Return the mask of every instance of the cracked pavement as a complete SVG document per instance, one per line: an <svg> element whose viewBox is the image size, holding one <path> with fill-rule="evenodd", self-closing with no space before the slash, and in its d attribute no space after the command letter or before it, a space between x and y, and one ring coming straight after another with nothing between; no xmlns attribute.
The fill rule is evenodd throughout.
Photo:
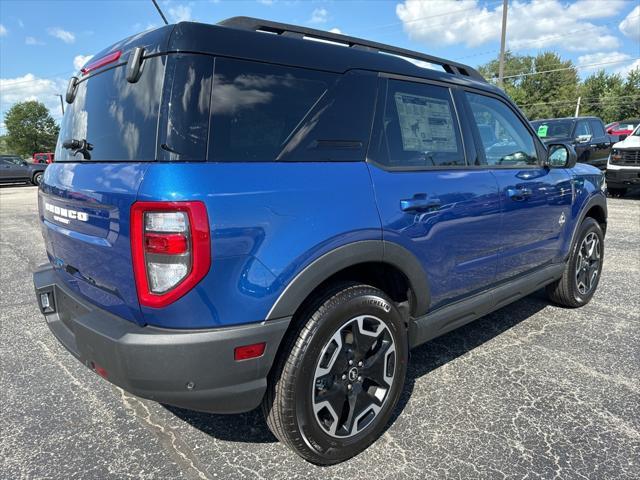
<svg viewBox="0 0 640 480"><path fill-rule="evenodd" d="M541 291L412 351L406 387L392 425L367 451L340 465L322 468L308 464L275 440L264 424L260 411L230 416L203 414L167 407L135 397L101 379L68 354L51 335L37 307L30 272L47 261L36 215L36 189L32 187L0 187L0 406L0 478L186 478L190 479L365 478L389 479L410 478L640 478L640 218L640 194L624 199L609 199L609 228L606 239L603 278L591 304L572 311L549 305Z"/></svg>

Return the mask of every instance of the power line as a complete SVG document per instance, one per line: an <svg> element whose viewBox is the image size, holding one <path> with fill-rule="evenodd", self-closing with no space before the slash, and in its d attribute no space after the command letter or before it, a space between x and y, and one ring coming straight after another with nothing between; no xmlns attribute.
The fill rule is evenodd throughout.
<svg viewBox="0 0 640 480"><path fill-rule="evenodd" d="M581 100L581 104L586 104L593 105L591 104L610 103L618 103L627 101L627 99L640 99L640 95L627 95L629 96L624 96L609 98L601 98L597 100ZM534 103L522 104L516 103L520 107L534 106L541 105L552 105L570 104L572 105L576 103L576 100L559 100L557 101L536 102Z"/></svg>
<svg viewBox="0 0 640 480"><path fill-rule="evenodd" d="M622 63L640 59L640 57L627 58L629 59L613 61L588 64L575 66L558 68L554 69L536 72L530 72L507 76L503 77L505 79L544 74L557 72L562 71L571 70L575 70L594 67L595 66Z"/></svg>

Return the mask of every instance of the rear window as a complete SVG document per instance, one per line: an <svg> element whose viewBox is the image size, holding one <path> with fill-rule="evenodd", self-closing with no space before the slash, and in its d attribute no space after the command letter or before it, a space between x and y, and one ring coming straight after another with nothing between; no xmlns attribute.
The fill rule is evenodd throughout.
<svg viewBox="0 0 640 480"><path fill-rule="evenodd" d="M249 162L277 160L282 151L314 106L328 90L336 75L328 73L221 58L216 58L212 97L212 116L208 160L218 162Z"/></svg>
<svg viewBox="0 0 640 480"><path fill-rule="evenodd" d="M137 83L129 83L126 79L126 66L119 66L91 76L79 83L74 101L68 105L62 124L55 155L56 161L86 161L82 154L73 154L71 150L62 148L62 143L67 140L85 140L93 146L90 161L147 161L156 159L156 139L158 124L158 118L163 86L165 55L145 59L142 75Z"/></svg>

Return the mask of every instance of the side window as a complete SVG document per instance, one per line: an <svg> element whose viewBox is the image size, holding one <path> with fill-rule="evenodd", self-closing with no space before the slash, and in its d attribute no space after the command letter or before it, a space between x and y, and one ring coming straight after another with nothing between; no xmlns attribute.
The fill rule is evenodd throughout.
<svg viewBox="0 0 640 480"><path fill-rule="evenodd" d="M466 95L469 102L485 154L486 164L502 166L523 165L537 165L537 155L533 137L518 116L503 102L494 98L467 92Z"/></svg>
<svg viewBox="0 0 640 480"><path fill-rule="evenodd" d="M585 121L579 121L576 127L575 137L579 137L585 135L591 135L591 131L587 122Z"/></svg>
<svg viewBox="0 0 640 480"><path fill-rule="evenodd" d="M212 97L212 114L208 160L218 162L255 162L276 160L316 103L324 95L335 76L328 73L222 58L216 58Z"/></svg>
<svg viewBox="0 0 640 480"><path fill-rule="evenodd" d="M590 127L592 132L595 137L604 137L605 135L604 129L601 122L597 120L593 119L594 120L589 120Z"/></svg>
<svg viewBox="0 0 640 480"><path fill-rule="evenodd" d="M383 116L377 123L378 129L377 147L371 156L376 162L389 167L412 168L445 167L450 166L466 166L457 118L449 89L445 87L389 79Z"/></svg>

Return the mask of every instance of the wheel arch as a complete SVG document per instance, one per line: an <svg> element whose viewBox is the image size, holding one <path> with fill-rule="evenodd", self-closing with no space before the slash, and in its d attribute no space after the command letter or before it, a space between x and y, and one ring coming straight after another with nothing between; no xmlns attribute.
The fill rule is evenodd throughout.
<svg viewBox="0 0 640 480"><path fill-rule="evenodd" d="M585 218L594 218L600 225L604 234L606 234L607 222L607 207L606 198L603 194L597 193L589 198L581 209L581 211L574 225L570 241L567 247L566 257L570 254L571 249L574 244L576 236Z"/></svg>
<svg viewBox="0 0 640 480"><path fill-rule="evenodd" d="M429 287L426 275L418 259L410 252L400 245L380 240L366 240L343 245L317 258L299 272L279 296L267 315L266 320L270 320L295 315L313 294L334 281L345 280L358 280L382 289L395 300L401 297L403 287L407 288L406 294L412 317L425 314L430 303Z"/></svg>

